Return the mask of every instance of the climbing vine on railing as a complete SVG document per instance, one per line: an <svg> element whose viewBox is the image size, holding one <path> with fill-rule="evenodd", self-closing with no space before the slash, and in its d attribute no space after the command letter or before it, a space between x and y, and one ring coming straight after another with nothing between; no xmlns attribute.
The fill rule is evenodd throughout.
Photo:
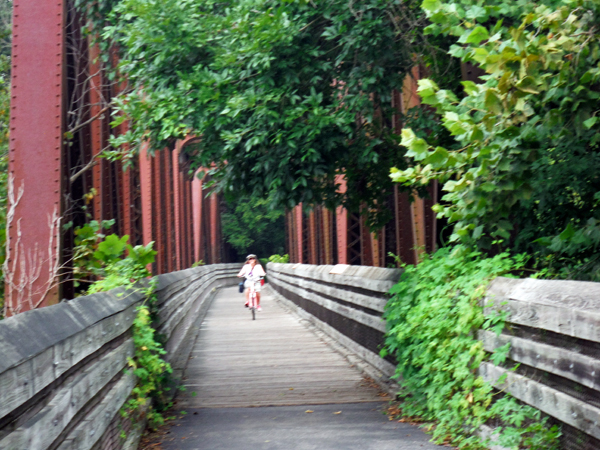
<svg viewBox="0 0 600 450"><path fill-rule="evenodd" d="M481 426L491 420L499 420L503 426L497 428L499 444L510 449L522 448L548 450L556 448L559 432L556 427L549 427L536 409L519 403L510 396L497 394L477 373L478 366L489 357L477 337L477 329L490 329L499 333L504 325L502 316L484 317L480 301L489 282L496 277L522 268L526 257L522 255L511 258L505 253L488 259L459 245L453 249L444 248L425 258L417 267L407 265L399 283L392 288L385 314L388 330L382 357L392 353L398 363L397 375L404 390L403 413L437 423L432 433L438 442L450 442L460 448L469 449L485 448L481 439L474 434ZM503 363L510 347L504 346L496 351L491 358L495 364Z"/></svg>
<svg viewBox="0 0 600 450"><path fill-rule="evenodd" d="M129 366L138 379L137 384L121 412L125 417L138 410L143 406L147 406L146 414L150 427L156 427L165 422L161 412L166 406L164 399L164 389L168 376L172 371L171 367L162 357L166 352L156 338L153 323L157 313L156 298L155 293L157 282L156 278L151 278L151 272L146 268L153 263L157 252L153 250L153 244L132 246L127 243L129 236L118 237L115 233L107 236L101 235L101 229L106 227L95 222L75 230L75 235L79 238L74 249L74 265L79 268L80 273L94 274L100 278L88 288L88 294L120 288L130 291L141 292L144 299L142 305L138 306L136 316L133 322L133 336L135 351L133 358L129 358Z"/></svg>

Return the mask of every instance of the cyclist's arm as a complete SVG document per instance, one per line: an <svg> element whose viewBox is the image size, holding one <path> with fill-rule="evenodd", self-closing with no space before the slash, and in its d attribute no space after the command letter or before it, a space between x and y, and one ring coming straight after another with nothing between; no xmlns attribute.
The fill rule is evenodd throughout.
<svg viewBox="0 0 600 450"><path fill-rule="evenodd" d="M238 274L237 277L244 278L246 277L247 271L247 265L244 265Z"/></svg>

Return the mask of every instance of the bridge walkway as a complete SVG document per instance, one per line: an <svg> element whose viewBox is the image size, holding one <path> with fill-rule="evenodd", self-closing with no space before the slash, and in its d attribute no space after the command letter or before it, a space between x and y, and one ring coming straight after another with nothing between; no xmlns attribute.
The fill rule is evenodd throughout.
<svg viewBox="0 0 600 450"><path fill-rule="evenodd" d="M211 449L335 449L340 448L426 450L440 448L428 442L428 437L416 427L390 420L383 413L387 403L375 385L367 379L344 358L302 324L296 316L288 312L265 291L262 301L263 309L253 322L248 310L243 307L243 295L238 293L236 288L226 288L218 293L201 327L184 376L185 390L178 395L175 409L186 411L160 439L164 450Z"/></svg>

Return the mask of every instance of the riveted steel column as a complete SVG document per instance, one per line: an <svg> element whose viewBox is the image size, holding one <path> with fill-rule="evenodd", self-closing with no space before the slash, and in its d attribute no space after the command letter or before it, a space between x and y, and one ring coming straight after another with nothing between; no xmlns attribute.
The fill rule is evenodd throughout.
<svg viewBox="0 0 600 450"><path fill-rule="evenodd" d="M185 208L184 233L185 250L186 258L184 266L181 268L189 268L194 262L193 245L194 247L193 220L192 185L192 180L190 180L187 172L184 174L185 178L185 191L184 202ZM220 221L220 213L219 215L219 223Z"/></svg>
<svg viewBox="0 0 600 450"><path fill-rule="evenodd" d="M99 55L99 50L97 45L89 45L90 73L94 74L90 79L90 116L95 117L100 113L102 96L101 89L102 83L100 70ZM94 219L100 221L107 218L102 215L103 188L104 180L102 176L106 161L102 159L92 168L92 186L96 189L97 193L93 200L93 215ZM91 146L91 157L93 158L100 153L103 147L102 132L103 120L99 118L90 122Z"/></svg>
<svg viewBox="0 0 600 450"><path fill-rule="evenodd" d="M302 205L301 203L294 208L295 228L296 233L295 235L297 258L297 263L307 263L307 261L304 261L303 248L303 218Z"/></svg>
<svg viewBox="0 0 600 450"><path fill-rule="evenodd" d="M329 265L333 264L333 245L331 233L331 212L323 206L322 210L323 232L324 259L324 264Z"/></svg>
<svg viewBox="0 0 600 450"><path fill-rule="evenodd" d="M308 221L308 228L309 232L308 241L308 248L309 252L308 259L307 263L315 265L318 264L317 245L317 237L316 214L316 210L313 209L309 214L307 219Z"/></svg>
<svg viewBox="0 0 600 450"><path fill-rule="evenodd" d="M338 256L338 264L348 264L348 219L347 210L341 206L336 209L337 244ZM341 193L345 193L347 189L347 184L344 175L336 175L336 183L340 185L339 192Z"/></svg>
<svg viewBox="0 0 600 450"><path fill-rule="evenodd" d="M179 156L181 143L179 140L172 154L172 167L174 184L173 188L174 198L174 214L175 238L176 266L175 270L180 270L183 268L182 257L182 246L183 244L181 240L182 235L181 230L181 201L180 178L181 176L179 168Z"/></svg>
<svg viewBox="0 0 600 450"><path fill-rule="evenodd" d="M410 220L412 223L412 243L411 248L414 252L415 265L425 248L425 207L423 199L418 197L417 195L413 195L414 199L409 208ZM420 105L420 98L417 91L418 87L417 83L420 78L420 68L417 64L412 70L410 75L406 77L403 84L402 97L402 112L405 113L411 108ZM408 236L402 237L406 240Z"/></svg>
<svg viewBox="0 0 600 450"><path fill-rule="evenodd" d="M211 259L210 263L214 264L219 262L219 246L217 217L218 213L218 196L214 193L212 193L209 198L210 198L210 244L209 242Z"/></svg>
<svg viewBox="0 0 600 450"><path fill-rule="evenodd" d="M295 228L293 210L288 209L285 214L286 232L286 249L289 256L289 262L292 263L298 262L296 260L295 249L294 230Z"/></svg>
<svg viewBox="0 0 600 450"><path fill-rule="evenodd" d="M148 149L148 144L144 143L141 148L139 158L139 165L140 187L142 212L142 228L143 244L146 245L153 241L152 222L153 213L152 208L152 190L151 186L152 182L152 161L147 151Z"/></svg>
<svg viewBox="0 0 600 450"><path fill-rule="evenodd" d="M9 175L14 195L9 204L7 255L6 314L11 315L31 309L57 303L59 299L59 289L56 284L57 267L60 261L60 227L59 218L62 213L62 174L61 170L64 117L63 99L65 89L64 63L65 59L64 36L65 8L62 0L31 1L27 0L14 0L13 31L9 160Z"/></svg>
<svg viewBox="0 0 600 450"><path fill-rule="evenodd" d="M204 173L199 169L195 174L192 183L193 228L194 240L194 257L195 261L199 261L202 257L203 254L201 250L203 244L202 239L202 180L200 176Z"/></svg>
<svg viewBox="0 0 600 450"><path fill-rule="evenodd" d="M404 192L400 192L396 185L394 192L395 192L395 208L396 230L396 253L405 264L416 264L418 259L415 249L415 244L416 240L414 230L414 225L410 202L408 193Z"/></svg>
<svg viewBox="0 0 600 450"><path fill-rule="evenodd" d="M163 210L165 227L165 253L164 255L166 266L165 265L166 272L177 271L177 261L176 250L178 239L178 235L173 222L175 207L173 203L174 199L174 190L179 178L179 174L173 163L173 153L170 149L166 148L160 152L164 154L161 160L161 165L160 169L164 176L164 184L162 187L165 202L163 206Z"/></svg>

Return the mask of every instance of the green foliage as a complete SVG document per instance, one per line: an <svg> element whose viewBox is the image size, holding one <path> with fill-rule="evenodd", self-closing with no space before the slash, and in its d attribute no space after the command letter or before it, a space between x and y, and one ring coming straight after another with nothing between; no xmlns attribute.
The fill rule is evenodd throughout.
<svg viewBox="0 0 600 450"><path fill-rule="evenodd" d="M138 379L138 383L132 392L132 397L126 402L121 414L129 415L140 407L148 404L149 399L153 399L153 404L149 405L147 416L150 427L155 428L163 424L164 420L161 410L165 409L164 394L163 390L168 379L168 375L172 373L170 365L161 358L166 352L156 339L155 331L152 325L153 321L152 306L144 305L137 308L138 312L133 323L133 334L136 351L134 358L129 358L129 365ZM153 297L152 293L148 294Z"/></svg>
<svg viewBox="0 0 600 450"><path fill-rule="evenodd" d="M282 255L276 254L269 256L268 261L269 262L277 263L281 263L285 264L289 263L289 254Z"/></svg>
<svg viewBox="0 0 600 450"><path fill-rule="evenodd" d="M530 407L520 405L511 397L503 397L494 401L493 389L477 373L478 366L488 358L481 341L477 340L477 331L482 328L499 332L504 325L503 316L484 317L480 301L488 284L492 279L523 267L526 258L522 255L512 258L504 253L491 258L484 258L482 254L457 245L454 249L444 248L425 258L418 266L406 266L400 282L392 288L385 314L388 330L382 356L393 355L398 364L397 375L406 395L403 410L408 415L417 415L437 422L433 437L440 442L449 439L461 448L482 448L482 443L473 433L480 425L492 419L500 419L502 423L499 440L510 448L521 448L527 442L541 441L539 445L528 447L547 450L555 447L556 430L547 430L545 426L537 427L535 423L540 421L539 412ZM507 347L494 352L495 363L503 363L508 351Z"/></svg>
<svg viewBox="0 0 600 450"><path fill-rule="evenodd" d="M114 234L104 236L100 231L112 227L112 221L106 221L101 224L93 221L75 230L74 266L80 275L100 277L88 289L88 294L122 288L134 291L141 291L145 300L137 309L137 313L133 323L133 337L135 348L135 355L128 362L138 380L131 397L126 403L121 412L126 417L146 404L149 407L146 413L150 427L156 427L165 422L161 412L166 407L163 389L172 370L169 364L161 358L166 352L156 338L153 326L157 311L155 291L157 282L156 278L146 281L151 274L147 267L153 263L157 252L152 249L153 241L146 246L140 245L133 247L127 243L128 236L119 237Z"/></svg>
<svg viewBox="0 0 600 450"><path fill-rule="evenodd" d="M89 287L88 293L107 291L119 287L134 288L137 282L152 275L146 267L152 263L157 252L152 249L154 243L152 242L146 246L140 245L133 247L125 242L128 238L128 236L119 239L117 235L110 235L98 246L104 249L96 251L94 255L103 259L98 260L103 264L102 272L104 276ZM127 251L127 256L123 257L125 248ZM106 246L102 246L106 241L110 243Z"/></svg>
<svg viewBox="0 0 600 450"><path fill-rule="evenodd" d="M250 197L244 197L227 206L227 211L221 214L223 237L235 250L240 257L244 257L250 253L262 255L278 252L282 252L285 246L285 235L284 212L283 208L272 208L272 199L265 199Z"/></svg>
<svg viewBox="0 0 600 450"><path fill-rule="evenodd" d="M243 195L262 199L273 193L272 199L278 206L325 204L330 207L343 203L356 212L363 201L370 205L371 222L380 224L390 217L387 208L379 207L394 189L387 172L394 165L402 164L404 151L400 148L392 124L392 91L402 86L403 78L417 62L418 49L427 47L432 72L459 66L440 62L439 39L422 35L426 19L417 0L398 2L371 0L351 4L340 0L325 2L254 0L226 3L207 0L156 1L146 0L77 1L86 12L94 30L101 34L103 46L111 42L121 51L120 73L126 76L133 89L127 97L119 99L114 125L128 119L131 131L114 140L114 144L129 143L134 150L149 139L152 148L161 148L190 133L203 136L201 141L188 149L195 166L211 167L219 187L230 199ZM343 171L349 186L345 194L339 193L335 175ZM445 78L456 80L455 73Z"/></svg>
<svg viewBox="0 0 600 450"><path fill-rule="evenodd" d="M98 246L106 236L102 230L107 230L114 225L114 220L107 220L100 222L93 220L80 227L76 227L74 231L74 245L72 251L72 266L71 271L74 281L74 285L77 289L83 282L92 282L95 276L100 275L103 264L102 260L96 258L95 254L98 250ZM64 229L72 227L72 222L64 225Z"/></svg>
<svg viewBox="0 0 600 450"><path fill-rule="evenodd" d="M402 143L412 161L411 167L392 169L392 179L408 186L421 186L436 178L444 183L444 203L436 206L436 211L455 225L451 240L477 244L481 248L487 249L499 238L516 251L543 251L542 243L555 242L547 251L555 253L562 252L582 263L595 252L597 222L600 218L597 195L600 190L600 179L595 175L600 168L600 126L597 122L600 72L600 43L596 26L600 4L585 0L522 2L487 1L426 1L423 5L432 23L427 29L429 33L446 35L456 40L449 54L475 64L485 71L481 84L463 81L464 93L459 96L448 90L440 89L432 79L419 80L419 92L425 104L435 108L444 126L456 140L456 148L431 142L409 129L402 131ZM565 237L570 231L581 230L570 238Z"/></svg>

